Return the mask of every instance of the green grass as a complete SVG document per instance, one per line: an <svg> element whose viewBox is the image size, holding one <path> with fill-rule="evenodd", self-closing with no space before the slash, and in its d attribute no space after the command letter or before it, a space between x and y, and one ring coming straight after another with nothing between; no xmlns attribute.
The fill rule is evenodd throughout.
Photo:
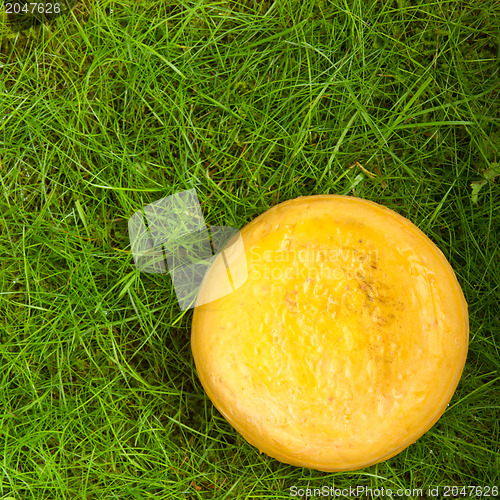
<svg viewBox="0 0 500 500"><path fill-rule="evenodd" d="M424 495L412 494L404 498L430 498L427 488L448 485L500 486L500 330L499 187L494 178L499 159L499 10L495 0L340 1L83 1L72 12L35 29L19 32L0 17L0 381L0 499L290 499L290 487L350 487L423 488ZM140 274L132 264L126 221L141 205L195 186L208 223L241 227L275 204L304 194L349 194L381 203L413 221L439 246L453 266L470 308L470 350L463 376L447 411L429 432L395 458L354 473L323 473L281 464L250 447L215 410L198 381L190 349L191 311L179 311L169 276ZM471 198L473 182L482 182L476 201Z"/></svg>

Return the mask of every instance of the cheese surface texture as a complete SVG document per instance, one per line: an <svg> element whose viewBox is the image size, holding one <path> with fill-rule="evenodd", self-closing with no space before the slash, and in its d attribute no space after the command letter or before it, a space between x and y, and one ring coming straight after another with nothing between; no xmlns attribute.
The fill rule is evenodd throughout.
<svg viewBox="0 0 500 500"><path fill-rule="evenodd" d="M195 308L192 326L192 350L200 381L214 405L243 437L262 452L289 464L327 471L356 470L391 457L413 443L435 423L447 407L460 378L468 351L468 307L452 269L441 251L411 222L385 207L353 197L322 195L294 199L271 208L241 230L244 251L227 249L206 274L199 296L213 292L229 271L235 280L239 273L248 272L247 280L231 294Z"/></svg>

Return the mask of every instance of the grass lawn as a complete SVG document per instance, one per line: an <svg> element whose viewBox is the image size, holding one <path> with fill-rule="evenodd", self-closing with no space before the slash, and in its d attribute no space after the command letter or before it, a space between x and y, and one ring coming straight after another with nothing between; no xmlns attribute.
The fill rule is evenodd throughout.
<svg viewBox="0 0 500 500"><path fill-rule="evenodd" d="M500 183L499 74L500 8L495 0L422 0L132 1L83 0L71 12L21 32L12 16L0 15L0 500L63 499L291 499L291 487L423 489L392 498L436 498L427 488L454 486L500 486L500 267L499 236ZM195 188L208 224L241 227L277 203L306 194L347 194L378 202L409 218L437 244L453 266L470 308L470 349L463 376L447 411L429 432L395 458L353 473L324 473L278 463L246 443L214 408L198 381L190 348L191 311L179 310L169 275L139 273L132 264L127 228L128 218L145 204L179 191ZM336 498L390 498L361 492ZM454 497L477 498L477 491L459 491Z"/></svg>

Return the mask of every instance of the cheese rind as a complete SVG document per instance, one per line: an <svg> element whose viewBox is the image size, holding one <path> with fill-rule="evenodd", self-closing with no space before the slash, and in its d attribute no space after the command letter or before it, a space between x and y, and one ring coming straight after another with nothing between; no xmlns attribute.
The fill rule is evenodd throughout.
<svg viewBox="0 0 500 500"><path fill-rule="evenodd" d="M200 381L215 406L247 441L274 458L290 464L328 471L353 470L384 460L400 452L427 431L443 413L459 381L467 355L468 335L467 304L452 269L441 251L411 222L383 206L353 197L324 195L294 199L271 208L240 231L245 251L232 256L231 272L248 271L246 283L229 295L195 308L192 327L192 349ZM201 290L217 289L218 277L227 272L222 265L212 266L205 278Z"/></svg>

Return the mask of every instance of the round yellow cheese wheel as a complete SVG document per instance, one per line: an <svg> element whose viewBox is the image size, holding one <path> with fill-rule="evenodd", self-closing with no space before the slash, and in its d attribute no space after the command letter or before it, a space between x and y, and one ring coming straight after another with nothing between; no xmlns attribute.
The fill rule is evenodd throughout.
<svg viewBox="0 0 500 500"><path fill-rule="evenodd" d="M441 251L415 225L393 211L369 201L347 196L321 195L293 199L269 209L241 230L242 245L228 246L223 259L217 259L206 274L198 297L216 296L219 285L230 275L233 283L243 283L231 293L195 307L192 325L192 350L200 381L214 405L242 436L261 451L285 463L326 471L355 470L385 460L412 444L435 423L447 407L462 374L468 347L468 306L452 269Z"/></svg>

